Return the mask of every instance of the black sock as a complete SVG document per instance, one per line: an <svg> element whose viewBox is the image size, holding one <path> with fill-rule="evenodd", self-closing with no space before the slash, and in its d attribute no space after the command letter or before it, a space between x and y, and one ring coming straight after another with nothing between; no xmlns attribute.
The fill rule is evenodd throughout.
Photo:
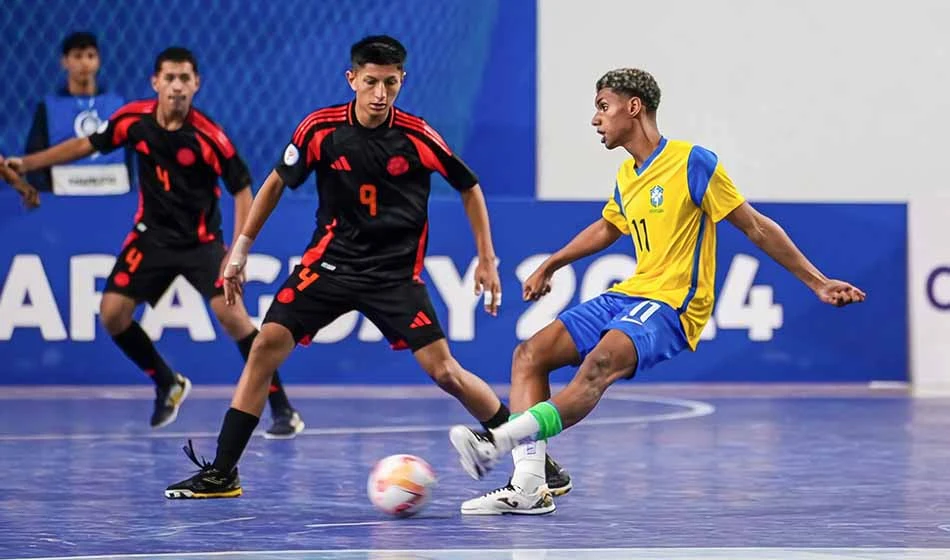
<svg viewBox="0 0 950 560"><path fill-rule="evenodd" d="M124 331L112 337L113 340L126 356L148 375L152 378L156 385L163 387L171 386L175 381L174 373L157 351L149 337L136 321L132 321L129 327Z"/></svg>
<svg viewBox="0 0 950 560"><path fill-rule="evenodd" d="M509 420L510 411L502 401L498 410L490 419L480 422L482 426L491 438L490 430L498 427L505 423Z"/></svg>
<svg viewBox="0 0 950 560"><path fill-rule="evenodd" d="M270 386L268 399L272 413L280 412L292 408L280 380L278 372L275 370ZM253 342L259 332L256 328L250 335L236 342L240 352L246 363L248 359Z"/></svg>
<svg viewBox="0 0 950 560"><path fill-rule="evenodd" d="M230 472L234 469L249 441L260 418L234 408L229 408L225 416L218 438L218 445L216 455L213 464L216 469L222 472Z"/></svg>

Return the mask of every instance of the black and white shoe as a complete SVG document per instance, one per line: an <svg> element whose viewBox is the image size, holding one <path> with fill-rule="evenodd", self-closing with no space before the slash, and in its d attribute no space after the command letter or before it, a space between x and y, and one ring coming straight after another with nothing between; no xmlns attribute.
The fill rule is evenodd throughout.
<svg viewBox="0 0 950 560"><path fill-rule="evenodd" d="M506 514L523 515L540 515L552 513L556 508L551 492L543 484L535 492L529 494L513 486L509 484L463 503L460 510L463 515L502 515Z"/></svg>

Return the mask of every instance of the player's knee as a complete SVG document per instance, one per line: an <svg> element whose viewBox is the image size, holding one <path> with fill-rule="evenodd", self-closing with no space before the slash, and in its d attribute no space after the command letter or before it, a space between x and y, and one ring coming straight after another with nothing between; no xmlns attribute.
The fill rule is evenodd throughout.
<svg viewBox="0 0 950 560"><path fill-rule="evenodd" d="M541 354L538 350L536 343L529 339L517 345L513 353L512 360L513 365L512 370L512 383L517 378L525 378L535 376L539 374L544 374L545 369L541 359Z"/></svg>
<svg viewBox="0 0 950 560"><path fill-rule="evenodd" d="M250 322L244 311L236 306L229 306L225 304L223 298L217 298L212 300L212 308L218 321L231 338L236 339L243 338L247 333Z"/></svg>
<svg viewBox="0 0 950 560"><path fill-rule="evenodd" d="M463 379L465 373L460 364L455 359L449 359L441 360L429 368L427 372L440 388L452 395L457 395L461 394L464 382Z"/></svg>
<svg viewBox="0 0 950 560"><path fill-rule="evenodd" d="M587 388L590 392L600 394L604 392L610 383L610 378L613 368L614 357L612 350L595 348L585 359L578 373Z"/></svg>
<svg viewBox="0 0 950 560"><path fill-rule="evenodd" d="M128 313L120 306L109 305L104 297L100 307L100 321L104 328L110 335L115 336L125 331L131 325L133 318L132 313Z"/></svg>
<svg viewBox="0 0 950 560"><path fill-rule="evenodd" d="M275 333L268 329L264 329L255 337L251 349L251 355L259 357L269 357L280 353L285 345L285 342Z"/></svg>

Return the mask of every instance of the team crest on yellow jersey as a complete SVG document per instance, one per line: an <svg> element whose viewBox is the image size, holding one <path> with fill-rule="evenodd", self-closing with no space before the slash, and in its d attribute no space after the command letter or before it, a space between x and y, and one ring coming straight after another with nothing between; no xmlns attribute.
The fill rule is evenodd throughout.
<svg viewBox="0 0 950 560"><path fill-rule="evenodd" d="M664 201L664 191L663 187L659 185L656 185L650 189L650 203L653 208L649 212L654 213L663 212L662 205Z"/></svg>

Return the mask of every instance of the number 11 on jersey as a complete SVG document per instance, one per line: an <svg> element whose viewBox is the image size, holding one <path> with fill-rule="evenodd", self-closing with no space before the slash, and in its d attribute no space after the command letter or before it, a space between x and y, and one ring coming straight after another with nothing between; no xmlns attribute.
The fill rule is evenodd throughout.
<svg viewBox="0 0 950 560"><path fill-rule="evenodd" d="M631 221L634 236L637 246L639 252L650 251L650 244L647 229L646 218L641 218L639 221L635 219Z"/></svg>

